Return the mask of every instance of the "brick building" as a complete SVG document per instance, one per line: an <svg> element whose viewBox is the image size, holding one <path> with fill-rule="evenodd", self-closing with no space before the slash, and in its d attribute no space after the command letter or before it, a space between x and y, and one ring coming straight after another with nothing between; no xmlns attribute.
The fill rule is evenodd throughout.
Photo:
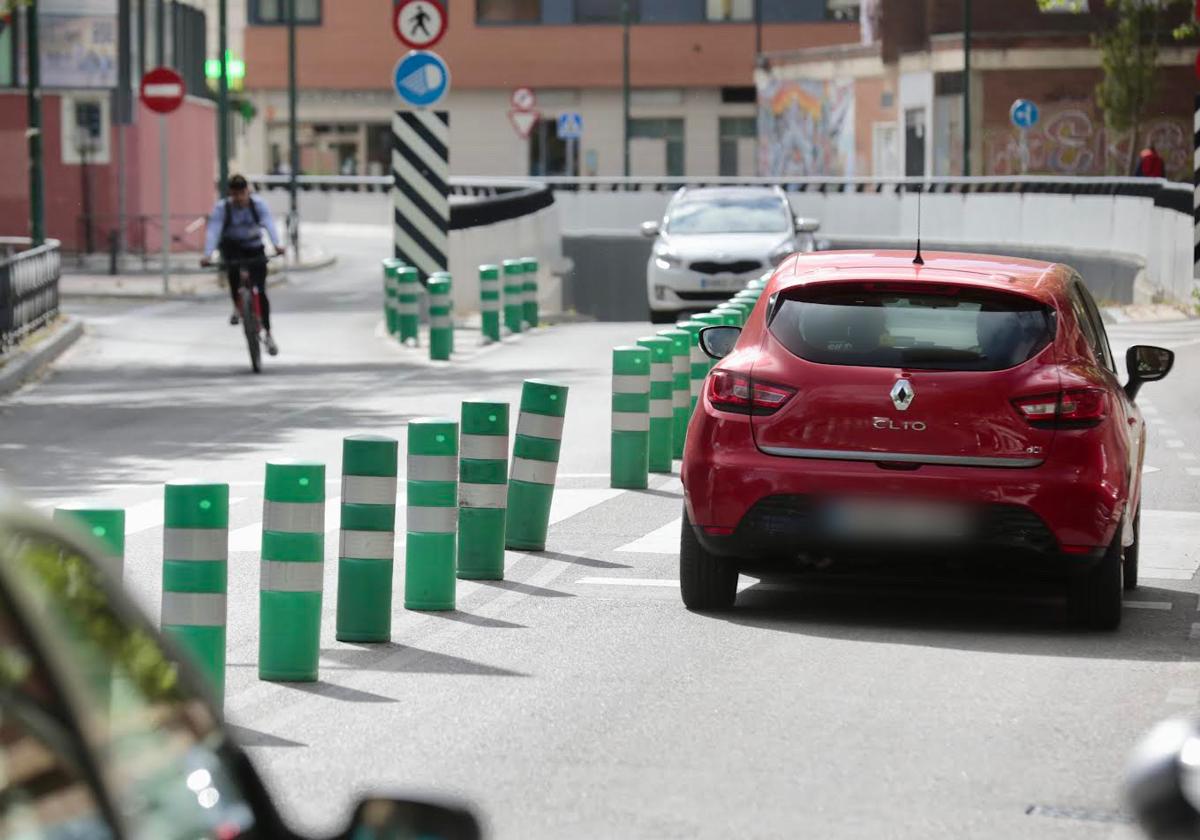
<svg viewBox="0 0 1200 840"><path fill-rule="evenodd" d="M964 28L962 0L874 0L863 5L862 40L857 44L769 53L757 77L760 102L760 164L764 174L876 175L963 175ZM1091 9L1078 14L1045 13L1035 0L975 1L972 15L970 102L970 175L1014 175L1026 173L1073 175L1126 174L1132 136L1115 136L1106 128L1093 91L1102 77L1099 52L1091 46L1091 36L1110 21L1101 0L1091 0ZM1187 181L1191 176L1195 47L1176 44L1169 33L1175 18L1165 17L1160 45L1159 90L1135 143L1153 142L1166 161L1168 178ZM1024 135L1010 122L1009 109L1016 98L1033 100L1041 117Z"/></svg>

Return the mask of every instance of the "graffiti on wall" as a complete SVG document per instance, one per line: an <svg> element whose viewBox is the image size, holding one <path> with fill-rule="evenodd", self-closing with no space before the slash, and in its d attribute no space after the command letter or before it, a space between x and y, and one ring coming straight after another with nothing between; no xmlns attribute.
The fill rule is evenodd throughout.
<svg viewBox="0 0 1200 840"><path fill-rule="evenodd" d="M784 80L772 78L761 84L758 91L759 113L760 173L773 176L853 176L855 172L855 102L853 82L840 80Z"/></svg>
<svg viewBox="0 0 1200 840"><path fill-rule="evenodd" d="M995 126L985 130L984 143L987 174L1018 175L1025 171L1031 174L1087 175L1126 174L1132 138L1128 132L1117 134L1108 130L1089 99L1058 101L1041 106L1041 119L1027 134L1023 145L1018 130L1010 126ZM1149 139L1164 159L1168 178L1187 180L1191 173L1192 139L1185 121L1173 118L1151 118L1141 127L1139 147Z"/></svg>

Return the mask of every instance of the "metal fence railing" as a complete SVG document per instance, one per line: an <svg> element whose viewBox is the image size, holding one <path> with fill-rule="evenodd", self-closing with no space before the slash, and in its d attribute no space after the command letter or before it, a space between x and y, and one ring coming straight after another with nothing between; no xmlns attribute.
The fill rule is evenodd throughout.
<svg viewBox="0 0 1200 840"><path fill-rule="evenodd" d="M60 242L51 239L37 248L31 247L31 240L23 237L0 237L0 356L6 352L25 335L55 318L59 309L59 280L61 276Z"/></svg>

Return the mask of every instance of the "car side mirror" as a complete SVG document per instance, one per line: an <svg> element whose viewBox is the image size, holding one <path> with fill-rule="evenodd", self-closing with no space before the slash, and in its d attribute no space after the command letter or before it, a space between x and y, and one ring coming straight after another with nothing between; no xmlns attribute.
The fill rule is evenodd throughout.
<svg viewBox="0 0 1200 840"><path fill-rule="evenodd" d="M1127 350L1126 363L1129 380L1125 386L1125 390L1130 399L1134 399L1143 384L1163 379L1171 371L1174 360L1174 354L1172 350L1146 345L1134 345Z"/></svg>
<svg viewBox="0 0 1200 840"><path fill-rule="evenodd" d="M660 224L655 221L646 221L641 224L640 229L643 236L648 238L652 238L658 236L660 232Z"/></svg>
<svg viewBox="0 0 1200 840"><path fill-rule="evenodd" d="M1200 836L1200 810L1196 807L1200 789L1200 719L1183 716L1168 719L1157 724L1137 743L1128 762L1123 786L1126 802L1144 833L1153 840L1170 840Z"/></svg>
<svg viewBox="0 0 1200 840"><path fill-rule="evenodd" d="M741 328L733 326L709 326L700 330L698 340L700 348L710 357L718 360L724 358L734 349L741 332Z"/></svg>
<svg viewBox="0 0 1200 840"><path fill-rule="evenodd" d="M816 233L820 228L820 223L818 219L807 217L797 217L795 220L795 230L800 233Z"/></svg>
<svg viewBox="0 0 1200 840"><path fill-rule="evenodd" d="M483 834L480 824L472 813L459 805L438 802L383 798L367 798L360 802L346 830L337 840L415 840L427 838L434 840L482 840Z"/></svg>

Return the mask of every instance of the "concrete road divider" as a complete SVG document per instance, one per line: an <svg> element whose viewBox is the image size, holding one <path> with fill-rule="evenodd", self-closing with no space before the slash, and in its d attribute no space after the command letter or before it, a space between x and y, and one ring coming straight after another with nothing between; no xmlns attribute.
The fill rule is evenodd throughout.
<svg viewBox="0 0 1200 840"><path fill-rule="evenodd" d="M419 304L422 291L418 271L414 266L397 266L396 274L397 286L397 340L410 346L416 346L418 341L419 325Z"/></svg>
<svg viewBox="0 0 1200 840"><path fill-rule="evenodd" d="M523 268L523 325L525 329L531 329L538 326L539 322L538 299L538 279L539 263L535 257L525 257L521 260Z"/></svg>
<svg viewBox="0 0 1200 840"><path fill-rule="evenodd" d="M266 464L260 593L259 677L269 681L313 681L317 680L323 583L325 479L325 464L302 461L279 461Z"/></svg>
<svg viewBox="0 0 1200 840"><path fill-rule="evenodd" d="M690 366L690 414L695 411L711 361L699 346L698 339L699 331L709 324L692 319L678 322L676 327L690 334L689 354Z"/></svg>
<svg viewBox="0 0 1200 840"><path fill-rule="evenodd" d="M99 549L101 558L112 572L120 579L123 573L125 541L125 512L123 508L112 508L82 504L66 504L55 508L52 519L75 531L82 531L91 538L93 545Z"/></svg>
<svg viewBox="0 0 1200 840"><path fill-rule="evenodd" d="M453 324L451 314L452 307L451 294L451 276L446 272L436 272L429 277L427 288L430 298L430 335L429 342L431 360L450 360L454 347Z"/></svg>
<svg viewBox="0 0 1200 840"><path fill-rule="evenodd" d="M499 276L500 278L500 267L496 265L479 265L481 323L483 343L490 343L500 341L501 337L501 326L500 322L501 302Z"/></svg>
<svg viewBox="0 0 1200 840"><path fill-rule="evenodd" d="M507 483L509 410L508 403L463 402L461 412L461 428L458 497L459 505L457 560L457 577L463 579L502 580L504 576L505 526L508 487Z"/></svg>
<svg viewBox="0 0 1200 840"><path fill-rule="evenodd" d="M502 267L504 283L503 298L504 327L511 334L521 333L524 317L524 265L521 260L509 259L502 261Z"/></svg>
<svg viewBox="0 0 1200 840"><path fill-rule="evenodd" d="M384 290L384 309L386 329L389 335L394 336L398 333L398 315L397 311L398 293L397 269L403 264L400 260L393 258L387 258L382 261Z"/></svg>
<svg viewBox="0 0 1200 840"><path fill-rule="evenodd" d="M405 587L405 607L410 610L433 611L454 610L456 587L455 567L458 502L458 422L449 418L424 418L409 422L407 452L407 533Z"/></svg>
<svg viewBox="0 0 1200 840"><path fill-rule="evenodd" d="M356 435L343 438L338 579L336 606L336 639L348 642L386 642L390 640L391 627L398 461L398 441L388 437L372 435Z"/></svg>
<svg viewBox="0 0 1200 840"><path fill-rule="evenodd" d="M673 396L672 343L671 339L659 336L638 338L636 344L651 351L648 456L648 468L650 472L671 473L673 464Z"/></svg>
<svg viewBox="0 0 1200 840"><path fill-rule="evenodd" d="M551 505L560 453L568 390L567 386L541 380L524 380L510 473L506 518L506 548L517 550L540 551L545 549Z"/></svg>
<svg viewBox="0 0 1200 840"><path fill-rule="evenodd" d="M645 489L648 485L649 432L650 426L650 375L651 351L642 347L624 346L613 348L612 415L611 427L610 483L613 488L632 489Z"/></svg>
<svg viewBox="0 0 1200 840"><path fill-rule="evenodd" d="M672 359L672 456L677 459L682 457L686 432L691 410L690 387L690 348L694 340L691 333L682 329L677 328L659 331L658 335L669 339L672 343L671 353Z"/></svg>
<svg viewBox="0 0 1200 840"><path fill-rule="evenodd" d="M219 708L224 700L226 666L227 582L229 505L228 484L179 481L166 483L164 491L164 515L161 623L162 631L175 639L209 680Z"/></svg>

